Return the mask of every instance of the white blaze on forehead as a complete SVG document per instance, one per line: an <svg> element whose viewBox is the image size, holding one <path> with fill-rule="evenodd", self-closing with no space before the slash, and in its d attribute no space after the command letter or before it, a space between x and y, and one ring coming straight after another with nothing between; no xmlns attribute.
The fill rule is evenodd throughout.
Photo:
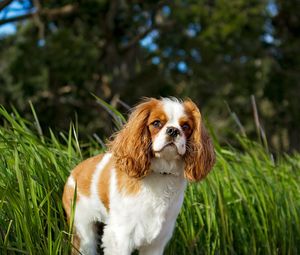
<svg viewBox="0 0 300 255"><path fill-rule="evenodd" d="M185 115L185 110L182 104L179 100L175 99L164 98L162 100L164 112L166 113L168 121L167 124L173 126L179 126L179 119Z"/></svg>

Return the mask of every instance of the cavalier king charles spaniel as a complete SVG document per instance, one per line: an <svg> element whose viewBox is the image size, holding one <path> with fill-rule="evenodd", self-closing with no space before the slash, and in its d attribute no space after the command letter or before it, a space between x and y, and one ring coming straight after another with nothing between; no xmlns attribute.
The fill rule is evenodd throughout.
<svg viewBox="0 0 300 255"><path fill-rule="evenodd" d="M95 226L96 222L105 223L102 239L102 245L105 255L130 255L136 248L141 255L158 255L163 254L164 249L172 234L176 220L183 202L185 189L187 181L198 181L204 178L213 167L215 160L215 152L210 138L204 126L199 109L191 100L181 101L174 98L167 98L157 99L149 98L137 105L133 110L127 123L114 137L108 145L108 151L88 159L79 164L71 173L64 188L63 205L70 223L72 213L74 206L74 226L73 253L79 251L83 254L97 254L97 232ZM75 207L73 201L76 196L76 202Z"/></svg>

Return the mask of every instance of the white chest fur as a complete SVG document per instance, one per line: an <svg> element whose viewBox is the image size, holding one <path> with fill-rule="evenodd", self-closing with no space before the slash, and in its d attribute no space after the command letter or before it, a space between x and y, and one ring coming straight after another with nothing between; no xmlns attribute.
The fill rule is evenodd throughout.
<svg viewBox="0 0 300 255"><path fill-rule="evenodd" d="M176 220L178 214L182 204L183 200L185 186L186 182L183 178L172 175L163 175L154 173L144 180L144 186L143 190L141 194L141 199L145 201L144 205L145 205L143 212L144 217L143 218L144 224L141 224L141 226L146 226L145 230L146 234L146 242L149 243L151 242L160 235L166 234L165 232L171 227L173 230L173 225Z"/></svg>
<svg viewBox="0 0 300 255"><path fill-rule="evenodd" d="M132 240L132 248L138 248L152 243L162 238L168 240L172 233L176 219L180 210L183 200L186 182L181 173L182 169L162 169L160 170L156 168L154 172L143 179L140 192L136 195L129 196L120 193L115 188L115 176L113 176L111 186L112 190L111 203L111 213L109 217L109 226L118 229L118 238L121 240L126 236ZM174 163L168 164L166 162L158 164L157 163L152 166L164 165L164 167L180 166ZM177 174L162 174L158 172L175 173Z"/></svg>

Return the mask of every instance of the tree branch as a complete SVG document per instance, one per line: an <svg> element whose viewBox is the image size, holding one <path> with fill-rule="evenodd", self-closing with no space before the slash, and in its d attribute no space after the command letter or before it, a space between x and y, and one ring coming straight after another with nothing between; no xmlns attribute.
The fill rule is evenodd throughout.
<svg viewBox="0 0 300 255"><path fill-rule="evenodd" d="M18 16L9 18L2 20L0 20L0 25L6 24L8 23L15 22L31 18L38 14L42 17L44 17L50 19L54 19L72 14L77 11L78 7L77 5L73 5L69 4L64 6L63 7L51 9L43 9L33 12Z"/></svg>
<svg viewBox="0 0 300 255"><path fill-rule="evenodd" d="M117 14L118 9L120 4L120 1L118 0L111 0L110 3L108 11L106 15L106 22L108 30L108 31L112 32L114 29L114 20Z"/></svg>
<svg viewBox="0 0 300 255"><path fill-rule="evenodd" d="M121 48L122 51L125 51L135 46L140 40L146 36L155 29L155 26L152 26L150 27L143 32L139 34L138 34L133 38L128 43L122 47Z"/></svg>
<svg viewBox="0 0 300 255"><path fill-rule="evenodd" d="M47 17L45 18L54 19L62 16L66 16L72 14L78 10L78 5L68 4L59 8L47 9L45 9L41 10L41 15Z"/></svg>
<svg viewBox="0 0 300 255"><path fill-rule="evenodd" d="M163 24L156 24L155 18L156 20L157 11L163 7L164 5L171 4L171 1L167 0L163 0L159 2L158 2L156 6L152 9L151 14L150 12L151 18L150 16L151 23L150 27L149 27L139 34L138 34L134 37L125 45L121 47L122 52L123 51L126 51L138 44L139 41L146 36L156 28L165 27Z"/></svg>
<svg viewBox="0 0 300 255"><path fill-rule="evenodd" d="M2 10L12 2L14 0L4 0L0 2L0 12Z"/></svg>
<svg viewBox="0 0 300 255"><path fill-rule="evenodd" d="M25 19L32 18L34 14L33 13L29 13L27 14L18 16L9 18L2 20L0 20L0 25L1 25L13 22L20 21Z"/></svg>
<svg viewBox="0 0 300 255"><path fill-rule="evenodd" d="M45 36L44 31L45 33L45 27L40 16L40 11L42 8L40 3L39 0L33 0L33 3L37 11L35 13L33 17L34 23L35 21L37 28L38 26L39 34L39 39L42 40Z"/></svg>

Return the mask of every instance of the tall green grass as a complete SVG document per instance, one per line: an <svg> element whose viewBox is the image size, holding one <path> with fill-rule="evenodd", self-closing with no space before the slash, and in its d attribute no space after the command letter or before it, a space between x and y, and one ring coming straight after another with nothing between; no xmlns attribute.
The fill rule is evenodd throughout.
<svg viewBox="0 0 300 255"><path fill-rule="evenodd" d="M275 162L262 146L245 139L240 139L240 143L243 149L239 152L233 148L222 148L215 141L217 156L217 163L211 174L202 183L189 185L187 189L184 204L179 217L174 235L165 253L170 254L300 254L300 158L298 154L291 156L278 156ZM36 116L33 124L24 119L15 111L10 114L4 108L0 108L0 118L5 122L0 128L0 254L70 254L70 238L69 229L66 223L61 201L62 189L71 168L82 159L104 150L94 142L87 144L82 144L78 141L76 129L71 126L69 133L56 136L50 131L50 138L44 138Z"/></svg>
<svg viewBox="0 0 300 255"><path fill-rule="evenodd" d="M204 182L198 185L190 185L187 190L186 197L178 222L175 236L169 248L171 254L295 254L300 254L300 159L299 155L280 157L275 163L260 145L246 140L240 140L244 153L240 152L217 147L217 163L213 171Z"/></svg>

